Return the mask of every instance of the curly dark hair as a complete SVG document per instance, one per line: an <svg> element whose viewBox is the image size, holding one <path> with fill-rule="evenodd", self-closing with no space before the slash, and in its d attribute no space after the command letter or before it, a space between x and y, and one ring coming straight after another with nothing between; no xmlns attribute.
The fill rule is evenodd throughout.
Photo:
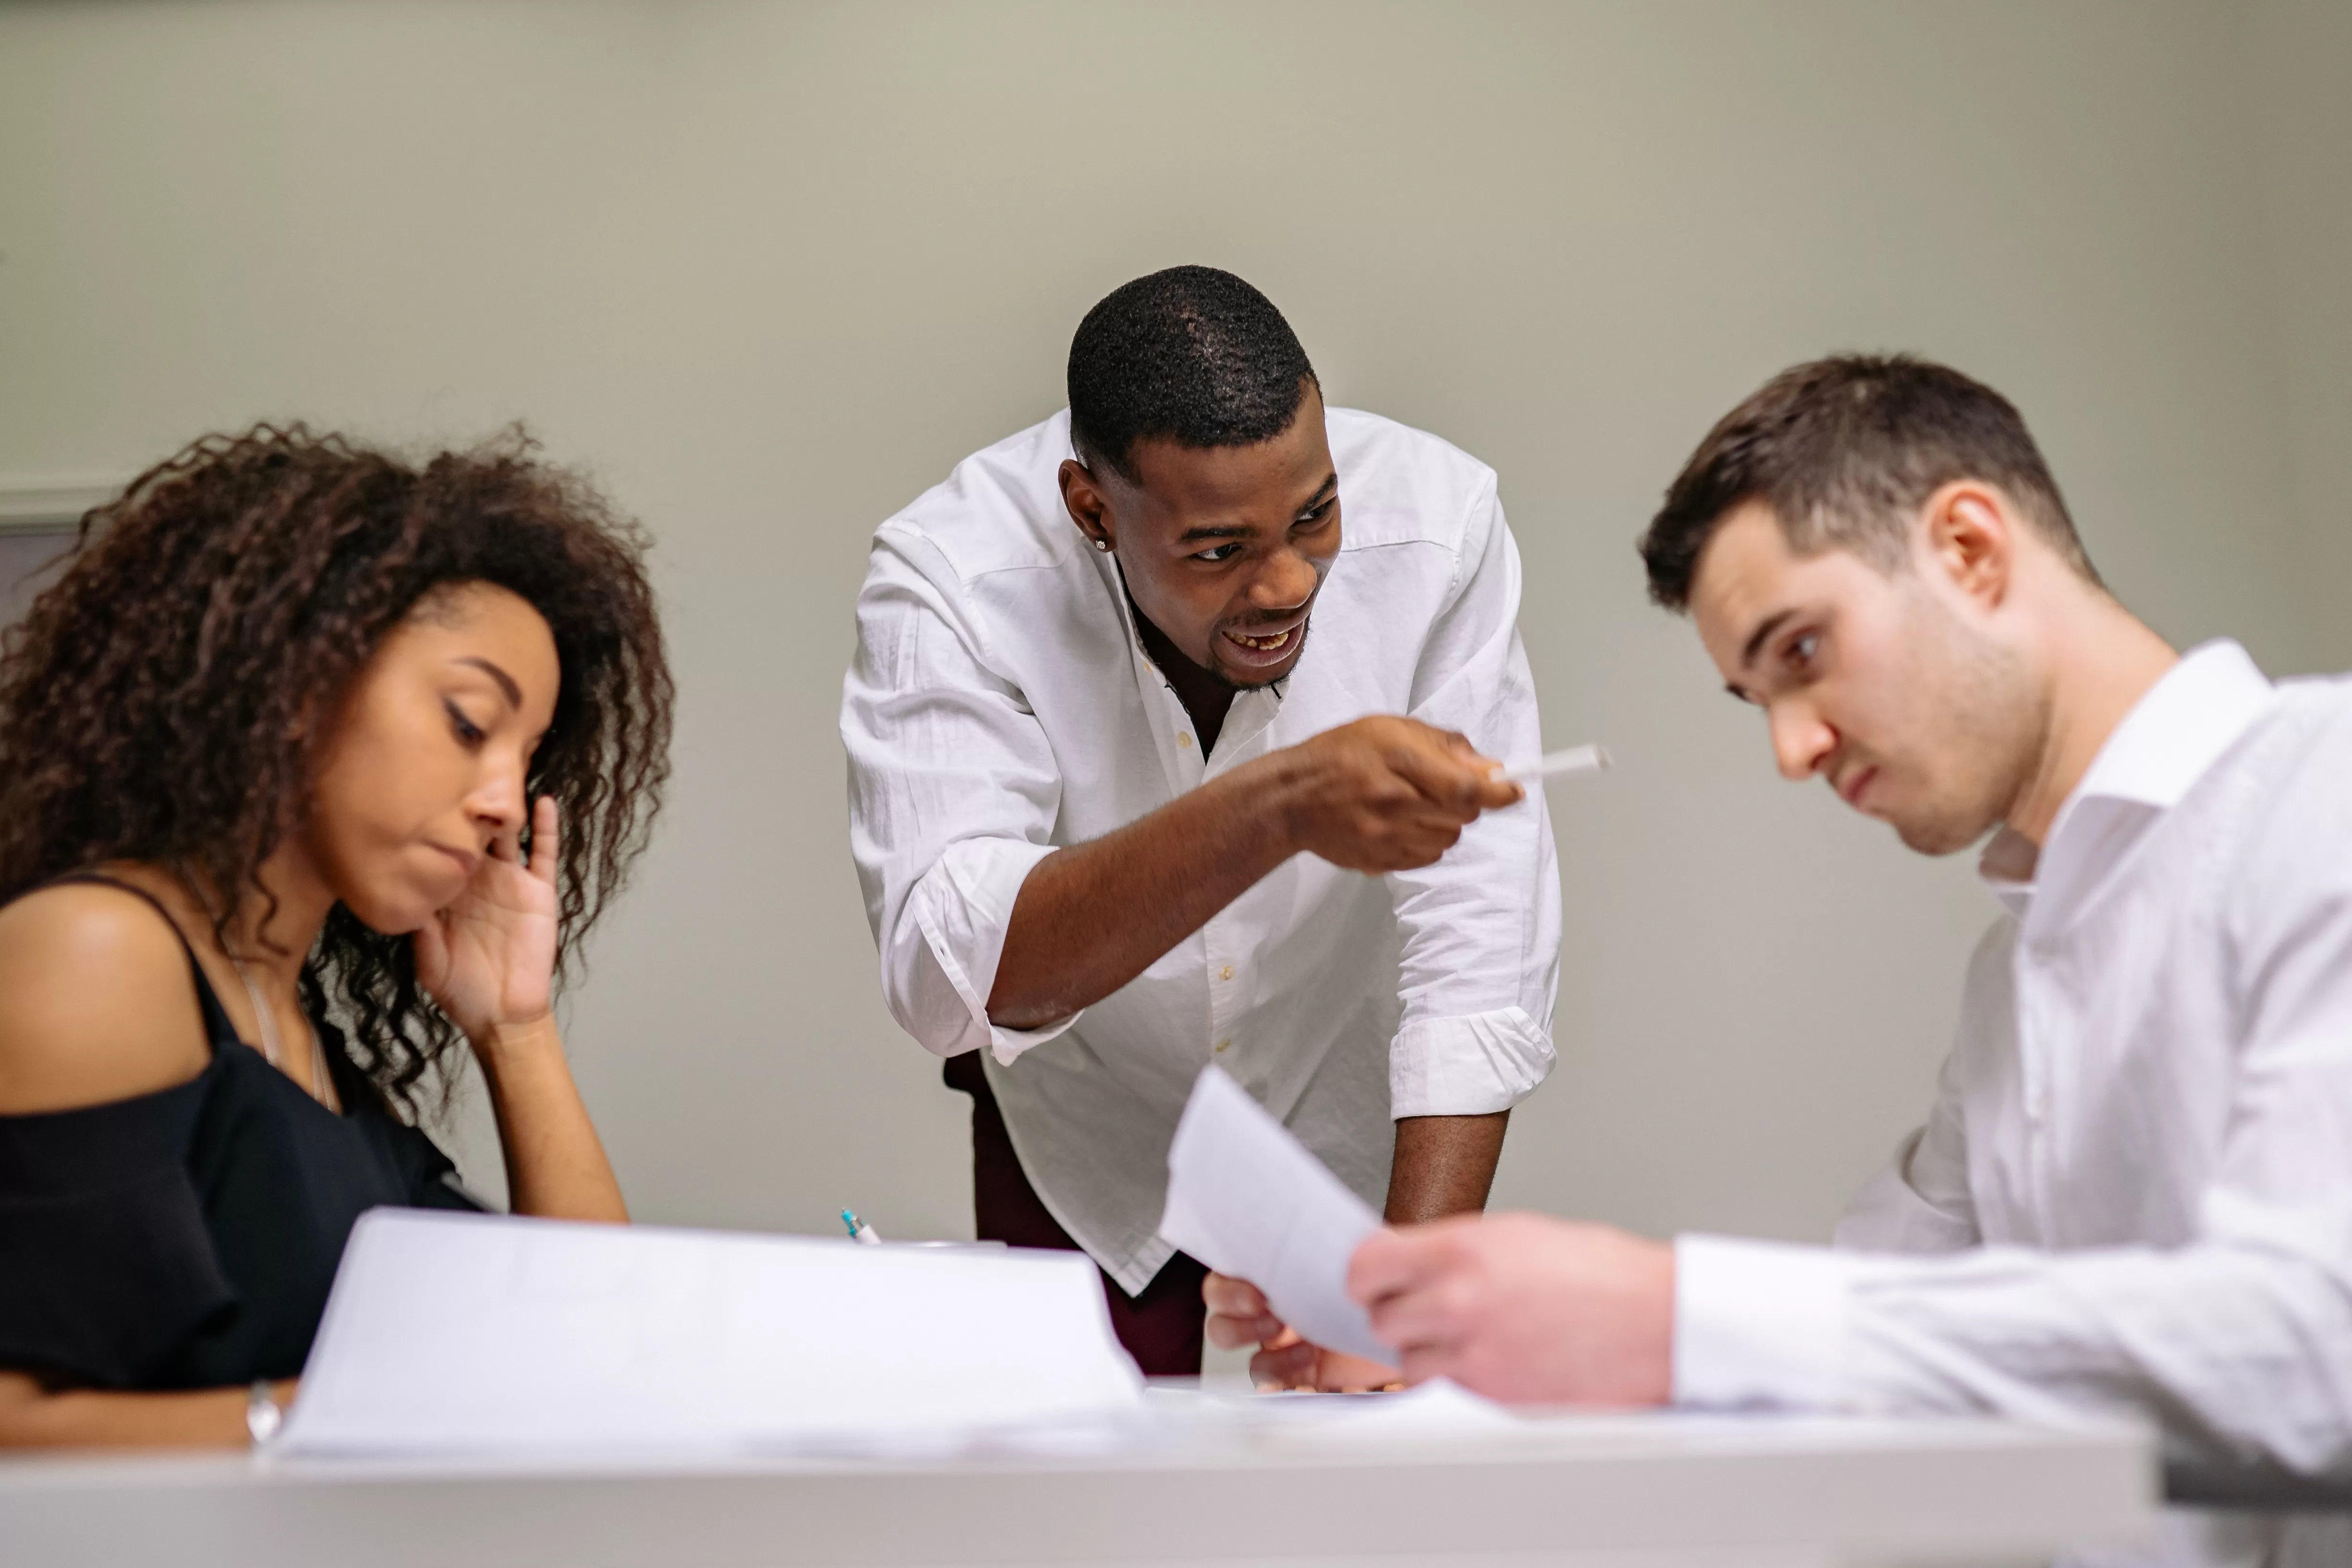
<svg viewBox="0 0 2352 1568"><path fill-rule="evenodd" d="M421 465L298 423L199 439L84 517L68 568L0 643L0 904L58 875L117 859L185 868L222 894L215 932L224 936L249 898L268 899L257 873L302 813L328 736L311 716L331 713L382 639L426 596L448 585L479 581L507 589L535 606L552 632L562 675L554 718L531 763L529 794L553 796L561 810L559 978L645 844L667 773L673 691L638 525L620 517L580 477L545 464L519 427L474 451L441 453ZM418 986L410 939L373 931L338 904L304 965L301 993L313 1015L341 1019L357 1082L414 1118L428 1073L447 1092L457 1030Z"/></svg>

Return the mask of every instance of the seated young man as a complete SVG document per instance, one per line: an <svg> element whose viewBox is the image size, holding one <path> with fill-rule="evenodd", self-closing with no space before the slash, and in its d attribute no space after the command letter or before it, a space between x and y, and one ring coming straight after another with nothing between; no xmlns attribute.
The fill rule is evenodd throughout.
<svg viewBox="0 0 2352 1568"><path fill-rule="evenodd" d="M1350 1283L1413 1378L1442 1375L1507 1399L2053 1416L2080 1412L2137 1416L2161 1429L2173 1500L2259 1506L2169 1514L2146 1561L2205 1563L2352 1563L2348 1516L2265 1511L2263 1505L2340 1500L2352 1468L2352 689L2336 680L2273 684L2229 641L2178 655L2103 588L2023 422L2000 395L1948 369L1906 359L1837 358L1790 370L1735 410L1700 444L1642 542L1654 599L1688 613L1734 695L1762 708L1781 773L1822 780L1920 853L1945 854L1985 841L1980 872L2004 910L1972 957L1955 1044L1927 1121L1854 1203L1830 1249L1686 1235L1671 1245L1530 1215L1378 1233L1356 1255Z"/></svg>

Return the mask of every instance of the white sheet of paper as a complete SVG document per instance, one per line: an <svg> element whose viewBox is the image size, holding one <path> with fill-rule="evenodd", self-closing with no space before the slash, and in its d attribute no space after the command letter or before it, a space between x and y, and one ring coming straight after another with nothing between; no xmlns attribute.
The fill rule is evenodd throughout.
<svg viewBox="0 0 2352 1568"><path fill-rule="evenodd" d="M1524 784L1545 779L1610 768L1614 765L1607 748L1596 744L1589 744L1547 754L1535 761L1502 769L1495 776L1501 781Z"/></svg>
<svg viewBox="0 0 2352 1568"><path fill-rule="evenodd" d="M1080 1253L858 1246L841 1240L612 1226L385 1208L365 1214L352 1232L293 1411L273 1448L289 1454L406 1455L682 1451L698 1455L830 1446L950 1445L961 1438L1031 1424L1123 1417L1141 1409L1142 1380L1113 1336L1095 1266Z"/></svg>
<svg viewBox="0 0 2352 1568"><path fill-rule="evenodd" d="M1373 1337L1367 1314L1345 1291L1346 1270L1355 1249L1380 1223L1374 1212L1224 1071L1212 1064L1199 1077L1174 1134L1169 1157L1170 1180L1160 1235L1216 1271L1249 1281L1264 1292L1276 1315L1316 1344L1394 1365L1396 1353Z"/></svg>

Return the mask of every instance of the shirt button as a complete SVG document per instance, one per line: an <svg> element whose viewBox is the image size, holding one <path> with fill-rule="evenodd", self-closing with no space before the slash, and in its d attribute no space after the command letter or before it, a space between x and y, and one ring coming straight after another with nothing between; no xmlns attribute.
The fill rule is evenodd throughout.
<svg viewBox="0 0 2352 1568"><path fill-rule="evenodd" d="M1226 966L1220 968L1218 978L1223 981L1230 981L1233 977L1234 971L1230 966Z"/></svg>
<svg viewBox="0 0 2352 1568"><path fill-rule="evenodd" d="M1192 737L1189 733L1181 731L1176 740L1181 748L1189 748L1192 744Z"/></svg>
<svg viewBox="0 0 2352 1568"><path fill-rule="evenodd" d="M1231 1040L1227 1039L1219 1041L1214 1048L1215 1053L1223 1053L1231 1044Z"/></svg>

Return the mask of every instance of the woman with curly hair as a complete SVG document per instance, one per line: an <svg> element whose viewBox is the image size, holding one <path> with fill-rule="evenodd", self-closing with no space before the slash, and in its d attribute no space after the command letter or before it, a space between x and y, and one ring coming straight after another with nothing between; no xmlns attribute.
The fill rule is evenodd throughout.
<svg viewBox="0 0 2352 1568"><path fill-rule="evenodd" d="M0 648L0 1444L245 1442L292 1394L352 1223L377 1204L476 1207L416 1120L472 1052L493 1103L517 1213L625 1221L621 1193L570 1075L551 1009L558 977L643 845L666 774L672 692L638 530L516 438L415 466L335 437L268 427L195 443L87 518L73 563Z"/></svg>

